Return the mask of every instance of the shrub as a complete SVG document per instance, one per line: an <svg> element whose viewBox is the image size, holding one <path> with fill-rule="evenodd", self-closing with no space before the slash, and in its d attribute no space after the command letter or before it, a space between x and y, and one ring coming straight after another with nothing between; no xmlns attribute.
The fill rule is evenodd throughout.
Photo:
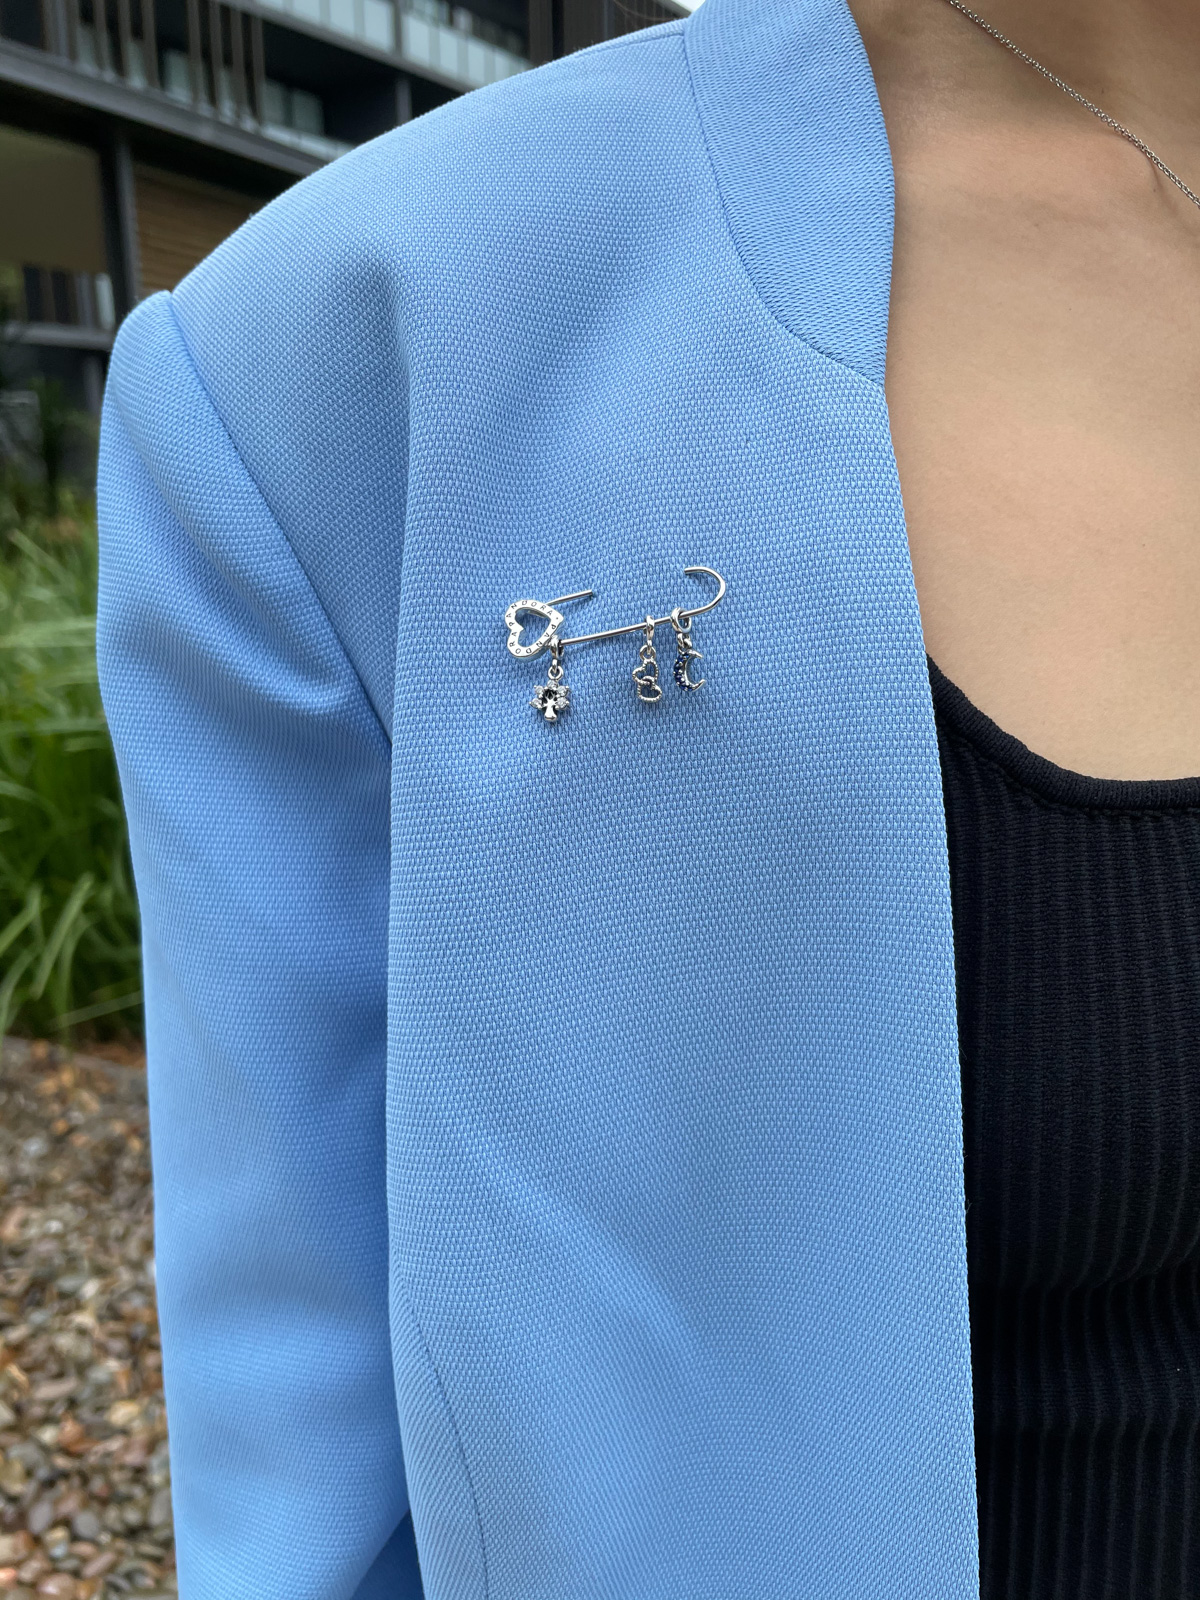
<svg viewBox="0 0 1200 1600"><path fill-rule="evenodd" d="M60 515L40 518L0 489L0 857L0 1032L92 1038L142 1032L137 911L116 770L100 700L95 661L96 531L91 509L62 490Z"/></svg>

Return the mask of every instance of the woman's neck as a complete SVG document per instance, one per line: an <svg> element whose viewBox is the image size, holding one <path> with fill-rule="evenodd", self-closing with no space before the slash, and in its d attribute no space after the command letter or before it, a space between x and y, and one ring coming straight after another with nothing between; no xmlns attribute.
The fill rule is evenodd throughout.
<svg viewBox="0 0 1200 1600"><path fill-rule="evenodd" d="M1200 403L1200 213L1135 150L942 0L850 0L874 71L893 159L896 197L887 394L925 640L934 659L994 721L1060 766L1101 777L1191 776L1200 771L1200 662L1194 619L1200 607L1200 465L1194 447ZM1200 190L1200 18L1195 0L965 0L1010 39L1144 139L1188 184Z"/></svg>
<svg viewBox="0 0 1200 1600"><path fill-rule="evenodd" d="M1130 119L1152 117L1181 121L1197 117L1200 108L1200 9L1188 0L987 0L990 22L1077 87L1119 116L1123 110Z"/></svg>
<svg viewBox="0 0 1200 1600"><path fill-rule="evenodd" d="M1157 148L1170 165L1189 166L1198 180L1195 164L1200 157L1200 7L1187 0L965 0L992 26ZM1054 89L1021 78L1029 71L943 0L850 0L852 10L866 38L877 70L891 63L907 79L937 79L942 89L957 78L966 94L1021 95L1023 116L1036 109L1038 95L1054 111Z"/></svg>

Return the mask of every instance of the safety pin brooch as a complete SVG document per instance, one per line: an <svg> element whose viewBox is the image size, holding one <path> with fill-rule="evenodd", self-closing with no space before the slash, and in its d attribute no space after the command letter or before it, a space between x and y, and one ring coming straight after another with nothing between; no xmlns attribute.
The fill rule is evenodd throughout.
<svg viewBox="0 0 1200 1600"><path fill-rule="evenodd" d="M531 599L516 600L505 612L508 652L517 659L532 659L549 650L551 658L545 684L537 686L530 704L551 723L571 706L570 687L564 680L563 655L568 648L617 638L639 632L644 636L632 674L638 700L651 705L662 699L654 641L655 630L670 623L676 636L676 657L673 669L674 681L681 690L697 691L707 679L693 680L689 674L689 663L704 659L691 640L691 627L695 618L714 609L727 593L726 581L712 568L697 565L683 568L685 575L705 575L717 581L719 591L709 602L693 608L676 607L660 618L649 614L640 622L565 639L558 636L565 620L557 606L593 597L592 589L565 595L548 602ZM521 642L524 613L543 618L546 625L540 635L527 645Z"/></svg>

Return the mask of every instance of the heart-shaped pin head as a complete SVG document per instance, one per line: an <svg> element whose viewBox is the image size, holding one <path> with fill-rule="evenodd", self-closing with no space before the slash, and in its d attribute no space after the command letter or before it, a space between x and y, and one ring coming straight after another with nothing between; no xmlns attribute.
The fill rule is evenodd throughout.
<svg viewBox="0 0 1200 1600"><path fill-rule="evenodd" d="M524 659L535 657L545 651L563 623L565 617L551 606L536 600L524 599L513 603L505 612L505 622L508 629L507 649L515 658ZM541 634L530 644L520 643L523 625L520 619L522 613L531 613L546 619L547 625Z"/></svg>

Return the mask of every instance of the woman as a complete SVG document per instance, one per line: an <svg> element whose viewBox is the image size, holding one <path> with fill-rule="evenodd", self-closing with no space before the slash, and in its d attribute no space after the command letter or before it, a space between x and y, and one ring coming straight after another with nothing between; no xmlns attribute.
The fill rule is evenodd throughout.
<svg viewBox="0 0 1200 1600"><path fill-rule="evenodd" d="M1200 213L1141 152L943 0L709 0L695 15L468 98L362 150L289 193L124 327L114 356L102 456L101 672L125 787L144 924L161 1309L183 1599L428 1595L433 1600L930 1596L1172 1596L1197 1592L1197 1173L1192 1141L1198 956L1195 449ZM1160 151L1176 172L1200 173L1195 71L1200 22L1180 0L997 0L986 21ZM565 651L570 693L553 725L528 706L538 667L505 651L505 607L590 590L556 640L708 601L697 563L723 575L728 597L692 625L707 681L640 704L638 638Z"/></svg>

